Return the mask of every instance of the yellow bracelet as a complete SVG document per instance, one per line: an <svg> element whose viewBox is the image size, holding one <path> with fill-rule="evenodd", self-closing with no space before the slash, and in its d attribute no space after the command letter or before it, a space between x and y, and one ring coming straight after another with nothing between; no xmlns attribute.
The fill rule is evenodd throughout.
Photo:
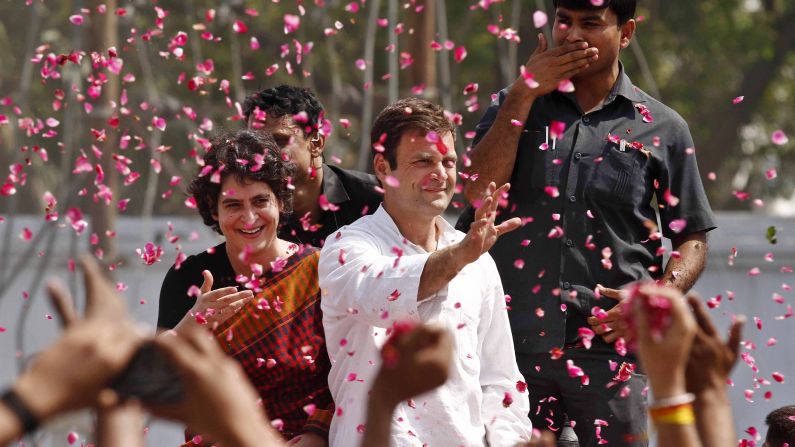
<svg viewBox="0 0 795 447"><path fill-rule="evenodd" d="M657 424L690 425L695 424L695 416L692 403L663 408L655 408L650 410L650 415L653 421Z"/></svg>

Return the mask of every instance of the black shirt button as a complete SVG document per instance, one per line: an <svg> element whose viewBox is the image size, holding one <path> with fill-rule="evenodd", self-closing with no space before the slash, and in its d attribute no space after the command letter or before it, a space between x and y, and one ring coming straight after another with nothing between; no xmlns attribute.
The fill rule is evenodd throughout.
<svg viewBox="0 0 795 447"><path fill-rule="evenodd" d="M571 284L568 282L563 282L562 287L567 290L571 288Z"/></svg>
<svg viewBox="0 0 795 447"><path fill-rule="evenodd" d="M586 116L585 115L582 119L583 123L588 124L590 121L590 117Z"/></svg>
<svg viewBox="0 0 795 447"><path fill-rule="evenodd" d="M576 197L575 195L571 195L569 196L569 200L571 203L575 203L576 201Z"/></svg>
<svg viewBox="0 0 795 447"><path fill-rule="evenodd" d="M572 239L567 239L566 241L566 245L569 247L571 247L575 244L574 243Z"/></svg>
<svg viewBox="0 0 795 447"><path fill-rule="evenodd" d="M576 152L574 155L574 157L576 160L580 160L582 158L582 154L580 152Z"/></svg>

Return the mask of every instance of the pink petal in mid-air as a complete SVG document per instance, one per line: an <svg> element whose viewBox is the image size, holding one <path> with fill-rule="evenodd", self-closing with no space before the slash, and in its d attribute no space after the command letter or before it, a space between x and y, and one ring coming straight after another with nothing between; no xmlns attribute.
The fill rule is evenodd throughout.
<svg viewBox="0 0 795 447"><path fill-rule="evenodd" d="M669 227L671 231L677 234L683 231L687 225L687 223L685 219L675 219L669 223Z"/></svg>
<svg viewBox="0 0 795 447"><path fill-rule="evenodd" d="M783 145L788 144L789 140L786 134L781 130L776 130L771 136L771 140L774 144L779 145Z"/></svg>
<svg viewBox="0 0 795 447"><path fill-rule="evenodd" d="M548 20L547 14L540 10L538 10L533 13L533 23L535 28L540 28L547 24Z"/></svg>
<svg viewBox="0 0 795 447"><path fill-rule="evenodd" d="M574 85L570 80L566 79L559 82L558 89L561 92L566 93L570 93L575 91L575 87Z"/></svg>
<svg viewBox="0 0 795 447"><path fill-rule="evenodd" d="M249 30L245 23L240 20L236 20L233 24L233 31L240 34L245 33Z"/></svg>
<svg viewBox="0 0 795 447"><path fill-rule="evenodd" d="M283 18L284 22L284 33L287 34L291 33L297 30L300 26L300 17L296 15L289 14L285 14Z"/></svg>
<svg viewBox="0 0 795 447"><path fill-rule="evenodd" d="M566 128L566 123L559 121L553 120L550 122L549 131L550 137L553 139L557 139L562 137L564 133Z"/></svg>
<svg viewBox="0 0 795 447"><path fill-rule="evenodd" d="M152 120L152 125L154 126L161 131L164 131L166 128L166 123L165 119L157 116L154 116Z"/></svg>
<svg viewBox="0 0 795 447"><path fill-rule="evenodd" d="M454 49L454 58L457 63L461 63L467 56L467 51L465 47L463 46L459 46Z"/></svg>

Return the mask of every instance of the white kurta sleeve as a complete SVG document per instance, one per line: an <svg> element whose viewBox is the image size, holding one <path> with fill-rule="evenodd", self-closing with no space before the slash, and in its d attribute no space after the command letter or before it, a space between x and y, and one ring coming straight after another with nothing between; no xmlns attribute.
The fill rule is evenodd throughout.
<svg viewBox="0 0 795 447"><path fill-rule="evenodd" d="M322 293L322 307L324 315L328 317L338 317L347 316L357 319L375 327L388 328L397 320L419 320L417 298L420 280L425 264L431 254L420 254L400 256L391 252L384 254L377 240L371 235L357 228L345 227L337 234L329 236L321 252L318 269L319 283Z"/></svg>
<svg viewBox="0 0 795 447"><path fill-rule="evenodd" d="M485 422L487 439L490 446L497 447L508 446L512 447L521 442L529 442L532 431L532 424L529 418L529 400L527 392L521 393L517 390L517 381L524 381L516 362L513 341L503 291L498 272L492 258L486 253L481 259L484 265L484 297L480 324L478 329L480 365L480 383L483 394L482 417ZM511 395L512 402L507 408L503 403L507 392Z"/></svg>

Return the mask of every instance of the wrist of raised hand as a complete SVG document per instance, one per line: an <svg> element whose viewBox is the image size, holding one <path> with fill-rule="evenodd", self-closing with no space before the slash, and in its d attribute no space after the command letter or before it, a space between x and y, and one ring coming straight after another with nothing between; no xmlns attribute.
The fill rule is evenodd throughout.
<svg viewBox="0 0 795 447"><path fill-rule="evenodd" d="M28 371L19 377L13 389L31 413L36 417L39 422L43 422L59 412L65 404L60 402L62 393L48 385L51 381L44 378L39 378L35 372Z"/></svg>
<svg viewBox="0 0 795 447"><path fill-rule="evenodd" d="M671 373L658 374L649 372L648 376L651 389L655 399L665 399L680 395L687 393L687 389L685 383L684 374Z"/></svg>
<svg viewBox="0 0 795 447"><path fill-rule="evenodd" d="M725 385L719 387L708 387L693 393L695 394L696 400L694 404L697 407L701 407L709 405L730 405L730 400Z"/></svg>

